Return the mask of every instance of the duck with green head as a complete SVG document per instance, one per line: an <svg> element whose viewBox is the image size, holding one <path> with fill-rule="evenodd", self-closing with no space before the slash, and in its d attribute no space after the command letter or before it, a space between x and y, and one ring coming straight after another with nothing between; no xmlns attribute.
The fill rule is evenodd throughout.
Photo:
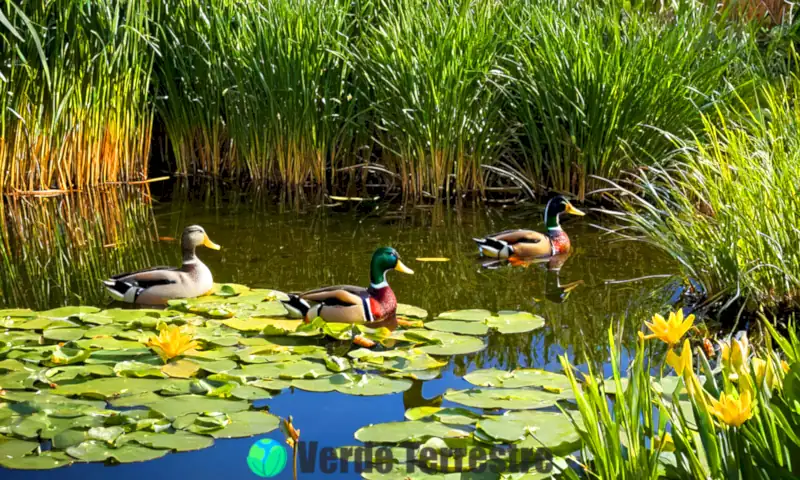
<svg viewBox="0 0 800 480"><path fill-rule="evenodd" d="M559 195L551 199L547 204L544 214L547 234L543 234L535 231L522 229L508 230L483 237L472 239L477 243L481 254L489 257L505 259L512 257L530 258L535 257L548 257L568 253L571 248L570 239L560 226L560 215L564 213L581 216L586 215L576 208L564 197Z"/></svg>
<svg viewBox="0 0 800 480"><path fill-rule="evenodd" d="M290 294L289 299L283 302L289 312L309 322L316 317L320 317L327 322L368 324L372 328L385 327L393 329L397 326L396 312L397 306L396 297L387 280L386 275L388 271L395 270L412 275L413 271L402 263L396 250L389 247L381 247L374 252L370 266L370 288L346 285L341 285L321 288L297 294Z"/></svg>

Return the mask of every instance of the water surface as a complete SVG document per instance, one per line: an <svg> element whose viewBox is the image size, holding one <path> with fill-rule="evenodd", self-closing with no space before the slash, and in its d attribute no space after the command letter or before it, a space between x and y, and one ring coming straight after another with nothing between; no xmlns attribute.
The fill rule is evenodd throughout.
<svg viewBox="0 0 800 480"><path fill-rule="evenodd" d="M85 196L18 201L5 203L0 304L41 309L64 304L108 305L98 282L107 275L154 264L179 264L180 254L176 241L185 225L201 224L222 250L197 250L219 283L232 282L287 291L303 290L330 284L368 285L368 264L375 247L386 245L396 248L415 273L412 277L394 272L388 278L400 301L424 308L433 314L451 309L473 308L526 310L542 315L548 322L547 328L523 335L491 335L486 351L454 358L440 379L418 383L406 393L379 397L359 397L286 390L265 403L276 416L292 415L305 440L332 447L356 444L352 433L366 424L402 420L406 408L440 403L444 390L469 386L460 377L473 369L531 367L559 370L558 355L563 353L601 365L605 362L609 324L630 339L642 321L671 301L671 290L661 279L616 283L621 280L677 272L676 266L641 243L617 242L590 225L599 218L564 218L563 226L572 239L574 251L557 272L543 264L518 267L485 268L470 238L514 227L542 228L542 208L533 204L510 208L483 206L456 209L442 204L420 208L378 203L331 206L282 206L271 199L231 192L182 190L169 187L154 191L140 190L112 191ZM212 449L168 456L152 462L111 467L95 464L74 466L49 472L2 471L3 479L52 478L163 478L177 475L194 478L254 478L244 460L255 438L217 441ZM424 263L414 260L419 257L446 257L449 262ZM352 470L334 478L359 478ZM291 478L289 468L276 478ZM283 441L277 430L267 436ZM564 285L576 285L569 293Z"/></svg>

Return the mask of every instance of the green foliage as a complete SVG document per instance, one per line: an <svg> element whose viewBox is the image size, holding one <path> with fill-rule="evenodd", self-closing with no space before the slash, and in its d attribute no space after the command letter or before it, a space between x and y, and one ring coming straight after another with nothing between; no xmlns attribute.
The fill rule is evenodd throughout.
<svg viewBox="0 0 800 480"><path fill-rule="evenodd" d="M624 212L612 212L624 226L623 235L639 238L659 248L680 262L687 276L700 283L709 297L741 297L751 302L748 306L754 310L757 304L767 307L796 305L800 284L800 231L793 227L800 222L797 186L800 181L800 108L795 100L800 92L800 79L794 77L781 84L761 88L757 105L751 107L741 98L736 111L720 108L703 116L703 135L687 141L676 140L676 151L665 166L639 170L623 182L613 184L613 193Z"/></svg>

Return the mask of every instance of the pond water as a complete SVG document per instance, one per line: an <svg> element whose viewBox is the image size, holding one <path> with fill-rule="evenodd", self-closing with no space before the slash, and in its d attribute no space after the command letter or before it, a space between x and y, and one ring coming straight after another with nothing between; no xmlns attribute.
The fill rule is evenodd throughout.
<svg viewBox="0 0 800 480"><path fill-rule="evenodd" d="M486 206L456 209L442 204L420 208L378 203L331 206L280 207L273 199L216 190L191 190L168 186L151 191L136 189L65 198L29 199L5 202L4 213L0 304L42 309L64 304L108 306L98 281L113 273L154 264L178 264L180 256L175 240L187 224L201 224L221 251L197 250L219 283L231 282L292 292L332 284L367 285L369 259L376 246L388 245L396 248L415 275L391 274L389 280L400 302L421 307L434 314L451 309L526 310L546 318L547 327L528 334L490 335L487 348L479 353L454 357L440 378L419 383L403 394L368 397L286 390L265 402L271 412L282 417L292 415L305 440L333 447L357 444L352 434L364 425L403 419L404 410L416 406L440 404L445 389L469 386L461 377L473 369L529 367L559 370L558 355L564 353L604 365L609 324L630 340L643 322L674 299L676 288L663 280L618 281L677 272L677 266L641 243L617 242L593 226L594 216L563 218L563 225L573 241L573 252L558 272L541 265L491 268L482 265L471 237L514 227L542 228L542 207L531 204L509 208ZM179 476L187 478L255 478L244 461L255 438L218 441L212 449L170 455L155 461L111 467L95 464L80 464L48 472L2 471L2 479L53 478L130 478ZM425 263L414 260L419 257L446 257L448 262ZM332 478L359 478L353 471L336 473ZM284 442L281 432L275 431L266 436ZM278 478L292 478L289 467Z"/></svg>

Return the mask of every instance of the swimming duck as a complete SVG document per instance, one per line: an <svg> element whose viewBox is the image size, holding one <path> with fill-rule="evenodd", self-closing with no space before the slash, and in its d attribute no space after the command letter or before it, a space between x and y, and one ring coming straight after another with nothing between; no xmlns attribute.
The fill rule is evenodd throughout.
<svg viewBox="0 0 800 480"><path fill-rule="evenodd" d="M489 257L506 259L512 256L521 257L548 257L569 252L571 247L569 238L560 225L560 214L565 213L581 216L586 215L576 208L564 197L559 195L551 199L547 204L544 215L548 232L546 235L535 231L518 229L504 231L481 238L473 238L482 254Z"/></svg>
<svg viewBox="0 0 800 480"><path fill-rule="evenodd" d="M147 305L164 305L171 299L196 297L207 293L213 288L213 277L207 266L200 261L195 252L196 247L201 245L218 251L221 247L211 241L203 228L197 225L185 227L181 238L182 258L182 264L181 268L161 266L135 272L124 273L114 276L103 282L111 297L118 301Z"/></svg>
<svg viewBox="0 0 800 480"><path fill-rule="evenodd" d="M370 266L370 288L344 285L325 287L298 294L290 294L288 300L282 301L289 312L309 322L317 316L328 322L368 324L372 328L385 327L393 329L397 326L396 312L397 302L395 295L386 278L386 274L390 269L409 274L415 273L402 263L396 250L389 247L380 247L373 253Z"/></svg>

